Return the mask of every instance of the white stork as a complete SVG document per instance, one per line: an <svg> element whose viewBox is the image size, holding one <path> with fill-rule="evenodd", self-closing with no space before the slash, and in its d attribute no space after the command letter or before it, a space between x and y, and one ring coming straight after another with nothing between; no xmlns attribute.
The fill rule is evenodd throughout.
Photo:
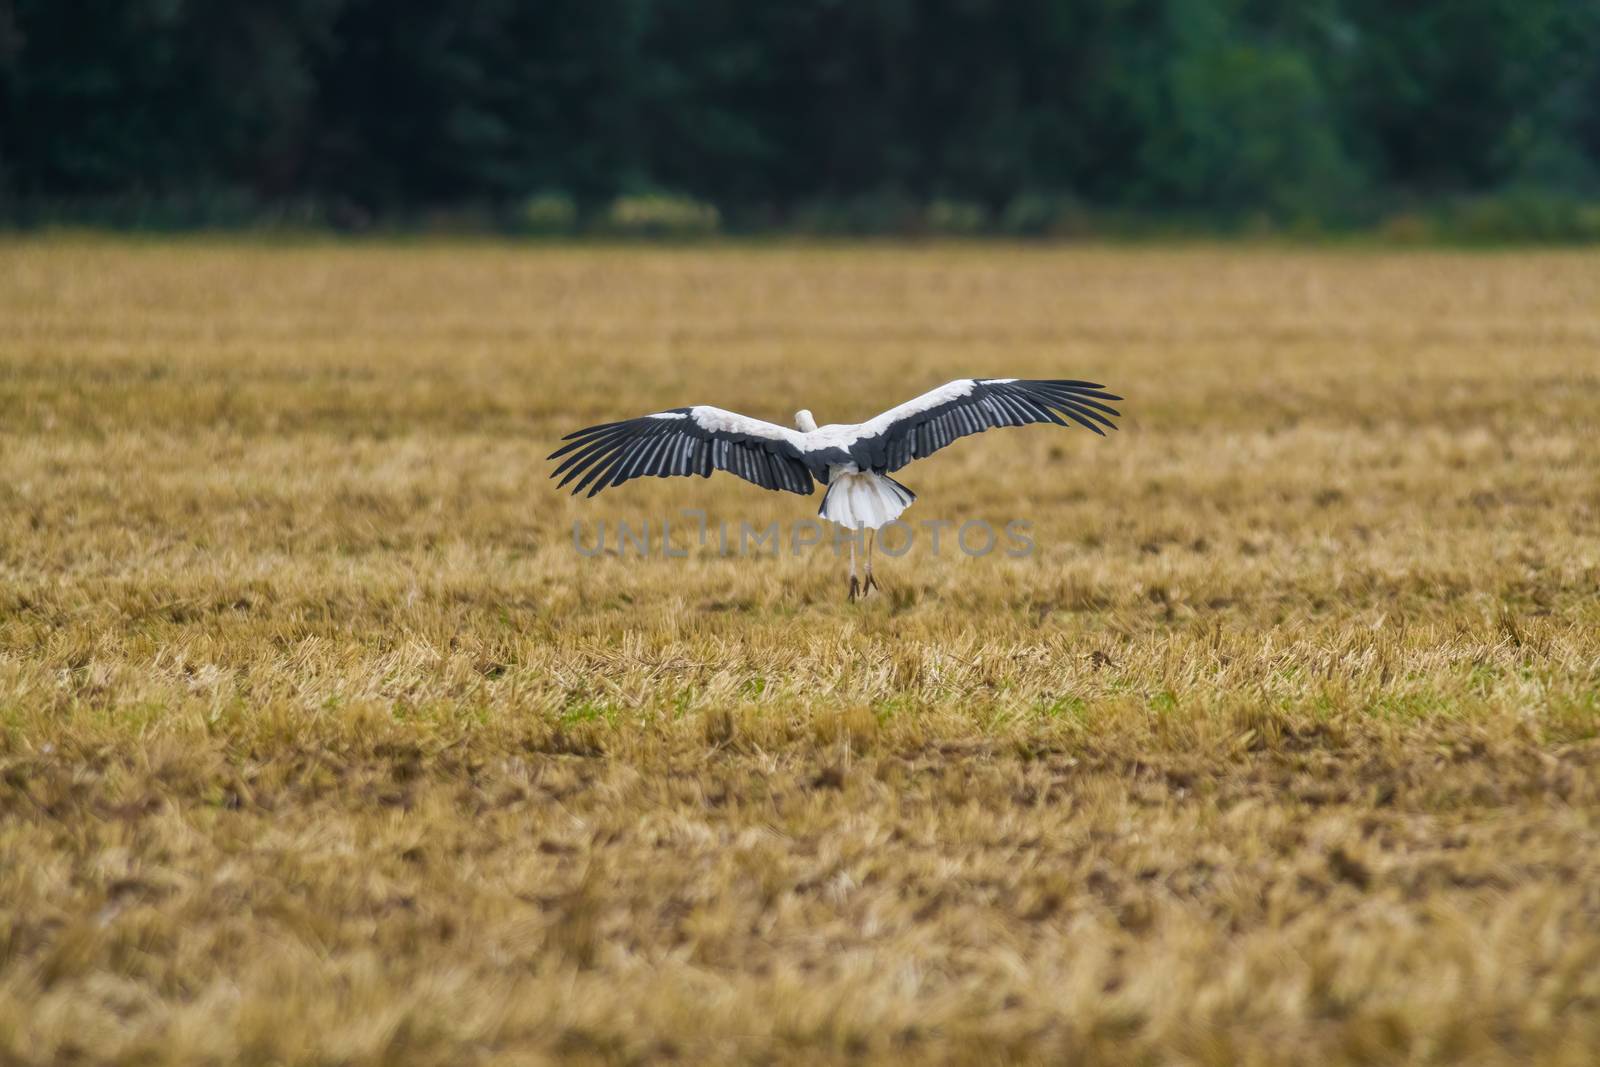
<svg viewBox="0 0 1600 1067"><path fill-rule="evenodd" d="M548 459L566 458L552 473L563 487L578 478L573 495L587 488L589 496L637 477L710 476L713 470L725 470L764 488L810 495L816 480L827 486L818 515L850 530L868 529L864 590L857 577L854 539L850 549L849 600L876 588L871 561L873 532L894 520L917 498L913 492L887 475L963 437L996 427L1044 423L1066 426L1070 421L1102 435L1120 412L1102 402L1121 400L1095 383L1074 380L956 379L862 423L818 426L809 410L797 411L793 429L710 406L683 407L577 430Z"/></svg>

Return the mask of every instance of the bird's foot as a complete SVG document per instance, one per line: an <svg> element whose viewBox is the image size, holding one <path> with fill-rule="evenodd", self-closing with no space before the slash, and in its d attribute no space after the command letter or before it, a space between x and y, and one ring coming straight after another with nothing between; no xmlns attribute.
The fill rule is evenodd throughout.
<svg viewBox="0 0 1600 1067"><path fill-rule="evenodd" d="M852 603L857 599L860 594L860 584L856 576L852 575L849 580L849 587L848 600Z"/></svg>
<svg viewBox="0 0 1600 1067"><path fill-rule="evenodd" d="M863 597L872 590L880 588L870 570L865 574L865 580L863 584Z"/></svg>

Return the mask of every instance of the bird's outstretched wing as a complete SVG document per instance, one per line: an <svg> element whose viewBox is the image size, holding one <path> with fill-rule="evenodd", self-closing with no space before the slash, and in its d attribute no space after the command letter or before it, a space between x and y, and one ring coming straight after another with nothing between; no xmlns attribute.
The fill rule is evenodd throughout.
<svg viewBox="0 0 1600 1067"><path fill-rule="evenodd" d="M854 427L839 443L862 470L895 471L914 460L922 458L960 438L992 428L1037 423L1078 424L1103 436L1105 429L1116 429L1112 419L1121 413L1104 402L1122 400L1096 383L1074 380L962 379L945 384Z"/></svg>
<svg viewBox="0 0 1600 1067"><path fill-rule="evenodd" d="M813 492L813 477L799 452L797 431L714 407L697 406L673 409L633 419L586 428L565 436L566 444L547 457L552 460L567 456L551 475L562 476L561 488L578 478L573 494L588 488L589 496L637 477L708 476L715 470L725 470L764 488L808 495Z"/></svg>

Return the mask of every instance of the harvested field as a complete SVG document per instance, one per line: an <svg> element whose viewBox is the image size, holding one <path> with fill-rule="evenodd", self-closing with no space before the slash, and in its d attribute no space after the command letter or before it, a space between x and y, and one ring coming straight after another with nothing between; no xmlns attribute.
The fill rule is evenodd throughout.
<svg viewBox="0 0 1600 1067"><path fill-rule="evenodd" d="M123 242L67 236L0 243L0 1061L23 1064L1070 1063L1121 1065L1595 1063L1600 1049L1600 262L1590 254L996 246L575 248L470 243ZM714 530L809 518L820 498L762 492L733 478L633 482L590 500L557 494L544 458L569 429L699 402L784 422L802 405L823 421L858 421L954 376L1091 377L1127 397L1117 435L1038 427L966 439L896 475L921 495L906 519L1030 523L1031 554L912 551L877 563L882 592L848 605L843 562L830 547L724 555ZM586 557L595 523L679 521L681 508L704 510L714 535L674 534L684 559L621 548Z"/></svg>

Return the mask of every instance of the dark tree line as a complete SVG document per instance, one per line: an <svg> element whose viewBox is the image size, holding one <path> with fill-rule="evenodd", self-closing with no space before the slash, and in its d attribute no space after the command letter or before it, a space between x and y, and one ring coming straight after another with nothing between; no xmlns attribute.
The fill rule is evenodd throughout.
<svg viewBox="0 0 1600 1067"><path fill-rule="evenodd" d="M1518 189L1582 200L1600 190L1600 0L558 0L0 0L0 213L15 215L30 205L128 197L333 205L373 219L457 204L509 208L540 192L560 192L589 215L621 194L659 188L711 202L736 224L783 224L815 205L961 202L994 217L1068 199L1096 210L1342 219L1397 203Z"/></svg>

